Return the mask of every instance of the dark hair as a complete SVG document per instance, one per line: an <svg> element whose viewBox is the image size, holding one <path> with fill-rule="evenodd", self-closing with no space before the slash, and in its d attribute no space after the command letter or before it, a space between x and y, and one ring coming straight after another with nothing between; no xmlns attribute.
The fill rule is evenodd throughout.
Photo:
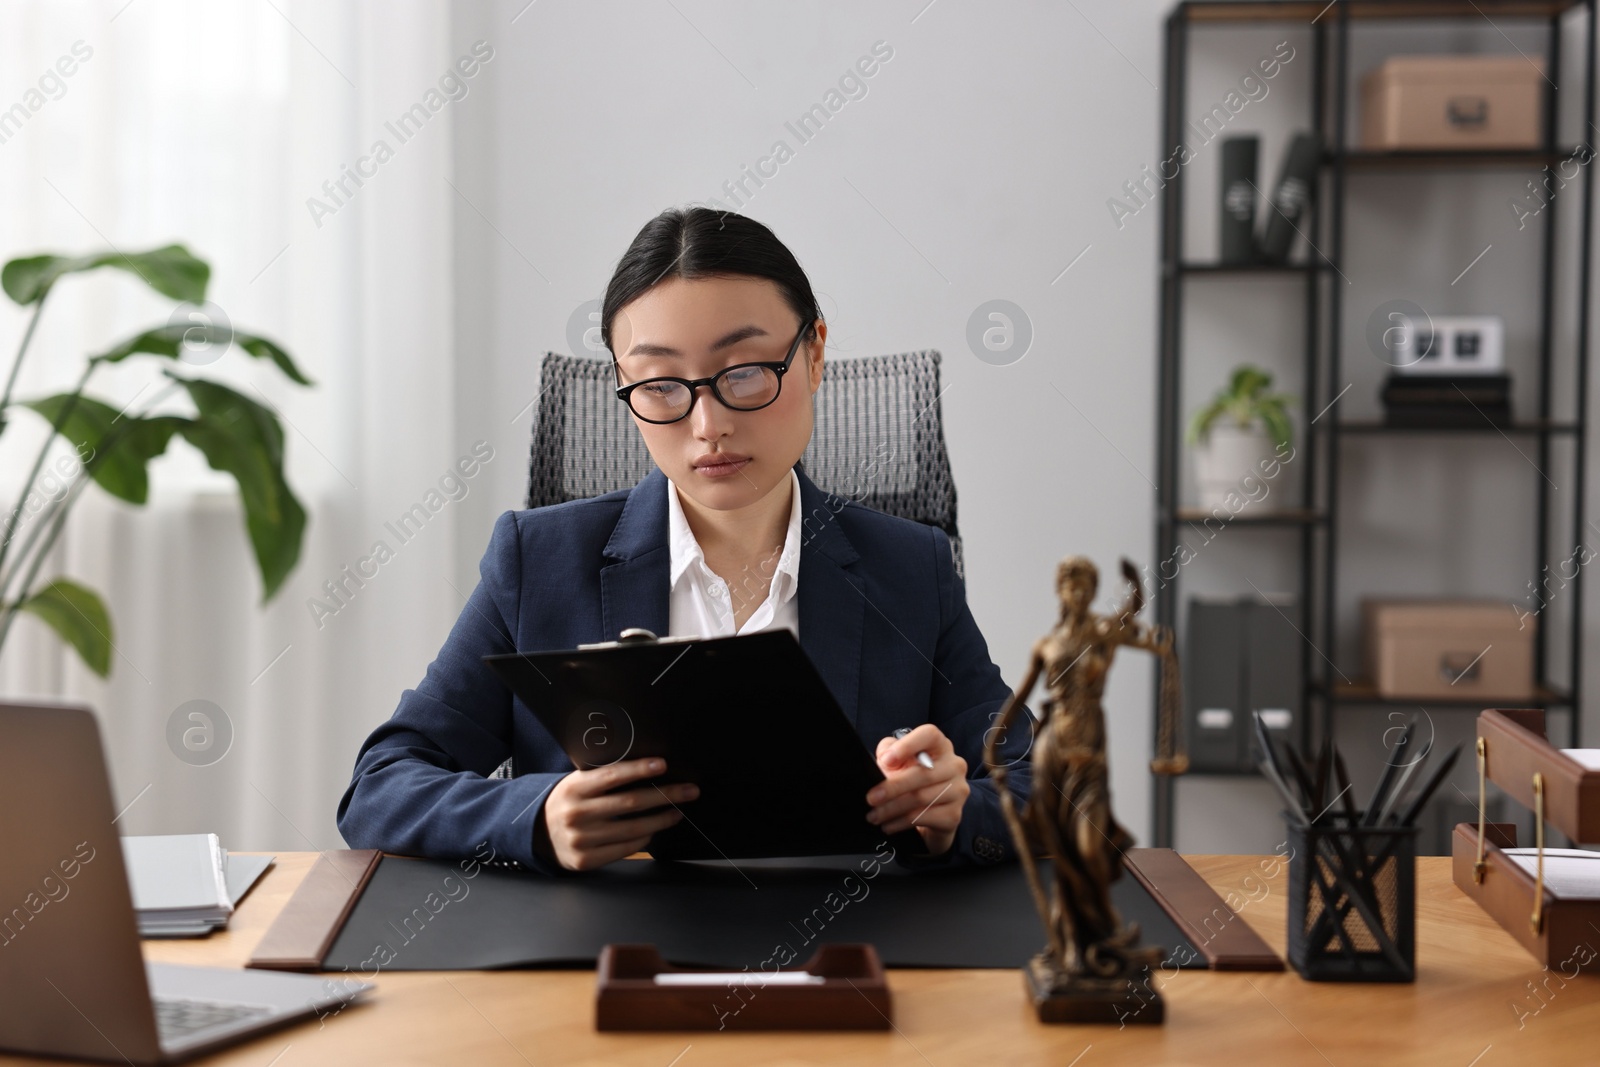
<svg viewBox="0 0 1600 1067"><path fill-rule="evenodd" d="M613 353L611 327L620 309L667 277L695 278L742 275L768 279L777 284L787 304L809 326L808 337L815 337L815 321L822 316L808 279L790 250L763 224L736 213L696 206L664 210L641 229L619 262L608 285L602 305L602 341Z"/></svg>

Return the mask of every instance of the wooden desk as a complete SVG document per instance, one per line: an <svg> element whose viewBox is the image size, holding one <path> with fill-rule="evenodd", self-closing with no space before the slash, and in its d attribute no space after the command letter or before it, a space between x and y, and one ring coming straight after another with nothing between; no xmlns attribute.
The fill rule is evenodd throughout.
<svg viewBox="0 0 1600 1067"><path fill-rule="evenodd" d="M1430 1067L1506 1067L1510 1065L1593 1063L1600 1059L1600 976L1566 979L1546 972L1451 883L1448 857L1418 859L1418 980L1412 985L1307 983L1294 974L1181 972L1158 979L1168 1006L1165 1026L1043 1026L1035 1020L1015 970L891 970L895 1029L879 1034L739 1034L708 1032L619 1035L593 1031L593 971L383 973L368 1000L320 1023L316 1019L254 1040L202 1062L297 1067L315 1064L590 1064L689 1067L720 1064L897 1064L939 1067L974 1064L1335 1064L1426 1064ZM205 940L145 942L148 960L239 967L316 858L312 853L279 854L277 864L239 909L227 931ZM1281 954L1285 948L1287 868L1265 879L1257 857L1190 857L1190 862L1225 898L1231 890L1245 903L1239 914ZM0 1063L60 1063L0 1057Z"/></svg>

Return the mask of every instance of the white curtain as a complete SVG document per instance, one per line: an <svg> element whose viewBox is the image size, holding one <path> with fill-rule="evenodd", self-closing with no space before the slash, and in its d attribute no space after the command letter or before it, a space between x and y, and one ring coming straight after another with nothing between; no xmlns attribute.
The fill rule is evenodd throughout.
<svg viewBox="0 0 1600 1067"><path fill-rule="evenodd" d="M226 847L286 850L339 846L333 815L362 737L422 675L470 590L453 577L455 501L430 493L472 448L474 435L454 427L451 296L451 103L440 82L473 42L452 40L445 4L149 0L73 6L40 0L0 10L0 110L20 101L28 112L0 145L0 258L45 251L140 250L180 241L213 266L210 297L235 326L281 341L316 385L302 389L238 350L192 372L220 379L278 409L286 427L289 478L311 516L299 565L276 598L265 606L231 484L179 441L155 465L150 505L135 509L88 488L51 568L87 583L106 599L116 627L112 675L102 683L34 619L20 620L0 657L0 695L88 702L99 716L124 833L219 832ZM51 296L16 394L26 399L66 388L86 354L167 319L174 305L127 275L107 271L66 278ZM221 709L214 739L231 726L232 744L180 758L167 729L175 711L197 699ZM0 446L4 501L9 505L41 437L39 419L19 411ZM90 392L117 406L154 394L154 368L125 365L94 379ZM0 315L0 369L7 371L27 317L7 301ZM435 515L403 545L386 526L420 502ZM343 577L382 540L392 553L360 586ZM422 104L403 143L387 125ZM370 175L333 197L346 167ZM324 581L344 581L344 602L327 598ZM87 53L66 77L57 59ZM338 609L314 619L311 598ZM390 149L381 163L370 158L379 140Z"/></svg>

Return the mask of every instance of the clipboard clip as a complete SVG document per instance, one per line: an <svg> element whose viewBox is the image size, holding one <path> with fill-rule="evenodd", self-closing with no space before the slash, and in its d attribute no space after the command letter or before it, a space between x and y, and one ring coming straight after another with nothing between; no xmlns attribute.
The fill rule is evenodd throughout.
<svg viewBox="0 0 1600 1067"><path fill-rule="evenodd" d="M620 632L618 640L577 645L577 650L586 650L603 649L648 644L690 642L702 640L698 635L659 637L652 631L641 627L628 627Z"/></svg>

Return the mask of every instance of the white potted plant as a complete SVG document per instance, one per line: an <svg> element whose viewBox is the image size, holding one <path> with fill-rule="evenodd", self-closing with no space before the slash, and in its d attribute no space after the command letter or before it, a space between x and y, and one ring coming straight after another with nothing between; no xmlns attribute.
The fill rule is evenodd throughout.
<svg viewBox="0 0 1600 1067"><path fill-rule="evenodd" d="M1233 369L1228 385L1192 417L1187 440L1194 450L1200 507L1207 509L1229 507L1231 495L1234 511L1242 509L1240 502L1258 502L1283 486L1271 484L1273 475L1289 457L1292 433L1289 413L1290 395L1269 392L1273 375L1258 367L1244 363Z"/></svg>

